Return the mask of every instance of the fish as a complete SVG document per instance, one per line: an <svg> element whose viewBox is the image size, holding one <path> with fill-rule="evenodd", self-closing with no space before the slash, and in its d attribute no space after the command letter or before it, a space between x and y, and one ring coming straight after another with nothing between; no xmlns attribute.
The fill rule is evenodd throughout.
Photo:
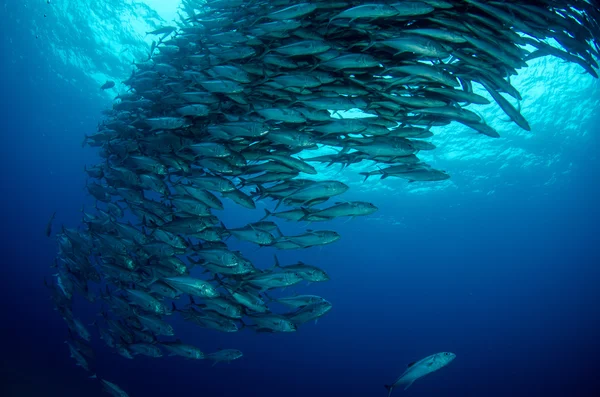
<svg viewBox="0 0 600 397"><path fill-rule="evenodd" d="M86 358L81 354L75 346L74 344L69 341L65 341L65 342L68 346L70 353L71 357L76 361L76 365L80 367L89 372L90 371L90 367L88 362Z"/></svg>
<svg viewBox="0 0 600 397"><path fill-rule="evenodd" d="M101 382L104 390L115 397L129 397L129 395L117 385L104 379L100 379Z"/></svg>
<svg viewBox="0 0 600 397"><path fill-rule="evenodd" d="M110 89L114 87L115 87L115 83L116 82L108 80L110 81L106 81L100 88L102 90Z"/></svg>
<svg viewBox="0 0 600 397"><path fill-rule="evenodd" d="M293 322L286 318L277 314L267 313L262 314L258 313L247 316L256 324L248 325L246 326L254 327L258 333L264 332L268 333L279 332L294 332L297 330L297 326Z"/></svg>
<svg viewBox="0 0 600 397"><path fill-rule="evenodd" d="M195 303L193 296L190 296L190 303L206 310L214 311L226 317L234 319L241 319L244 313L242 306L232 301L231 299L222 297L217 297L203 300L202 303Z"/></svg>
<svg viewBox="0 0 600 397"><path fill-rule="evenodd" d="M247 275L243 280L243 283L250 284L262 290L266 290L276 288L282 288L291 286L297 284L303 280L302 276L299 272L283 269L285 270L280 272L276 271L267 271L260 273Z"/></svg>
<svg viewBox="0 0 600 397"><path fill-rule="evenodd" d="M300 261L296 264L293 265L281 266L278 259L276 255L274 255L275 263L274 267L286 273L290 274L290 273L301 278L302 279L311 282L322 282L329 281L330 279L329 275L323 270L315 266L308 265Z"/></svg>
<svg viewBox="0 0 600 397"><path fill-rule="evenodd" d="M334 231L329 230L325 230L315 231L309 229L306 233L298 235L292 236L283 236L279 238L278 242L289 242L303 248L306 248L314 246L330 244L335 242L341 238L340 234Z"/></svg>
<svg viewBox="0 0 600 397"><path fill-rule="evenodd" d="M179 340L173 342L163 342L159 344L169 352L171 356L176 355L191 359L195 359L197 360L205 358L205 354L197 348L190 345L184 344Z"/></svg>
<svg viewBox="0 0 600 397"><path fill-rule="evenodd" d="M189 307L187 310L180 310L181 313L184 319L193 323L201 327L215 330L226 333L237 332L239 329L234 320L223 316L215 312L207 311L199 311Z"/></svg>
<svg viewBox="0 0 600 397"><path fill-rule="evenodd" d="M407 369L396 380L392 385L384 385L388 391L388 397L391 395L394 388L400 385L406 385L405 390L409 388L413 383L415 381L450 364L456 357L455 353L447 352L442 352L431 355L420 360L409 364Z"/></svg>
<svg viewBox="0 0 600 397"><path fill-rule="evenodd" d="M292 322L298 326L300 325L314 320L316 322L319 318L323 316L331 310L333 306L330 302L326 300L315 302L301 307L296 311L285 314L286 317Z"/></svg>
<svg viewBox="0 0 600 397"><path fill-rule="evenodd" d="M45 235L48 237L50 237L52 233L52 224L56 214L54 211L47 223L45 230Z"/></svg>
<svg viewBox="0 0 600 397"><path fill-rule="evenodd" d="M277 302L294 308L298 308L314 304L319 304L327 301L325 299L319 296L313 295L295 295L297 296L285 297L281 298L273 299L274 302Z"/></svg>
<svg viewBox="0 0 600 397"><path fill-rule="evenodd" d="M172 326L160 318L149 315L143 315L139 313L136 313L136 317L138 318L140 322L143 327L143 330L147 330L151 332L156 335L170 336L174 336L174 330Z"/></svg>
<svg viewBox="0 0 600 397"><path fill-rule="evenodd" d="M229 234L241 240L257 244L261 246L268 246L273 244L276 240L274 236L270 233L264 230L262 230L251 225L241 228L229 229L225 229Z"/></svg>
<svg viewBox="0 0 600 397"><path fill-rule="evenodd" d="M263 17L272 20L289 20L305 16L314 12L317 8L316 4L306 3L300 3L291 6L274 11L270 12ZM259 18L257 21L261 20Z"/></svg>
<svg viewBox="0 0 600 397"><path fill-rule="evenodd" d="M266 313L270 311L268 307L264 300L255 294L249 292L242 289L237 289L225 286L225 288L236 302L246 308L258 313Z"/></svg>
<svg viewBox="0 0 600 397"><path fill-rule="evenodd" d="M131 302L133 304L149 312L156 314L166 314L168 310L160 301L148 293L140 290L126 289L126 291Z"/></svg>
<svg viewBox="0 0 600 397"><path fill-rule="evenodd" d="M195 296L210 298L214 298L220 296L219 292L216 289L213 285L206 281L200 279L189 277L172 277L163 279L164 282L176 289L184 293Z"/></svg>
<svg viewBox="0 0 600 397"><path fill-rule="evenodd" d="M146 35L168 35L176 31L177 29L176 27L170 26L164 26L152 31L146 32Z"/></svg>
<svg viewBox="0 0 600 397"><path fill-rule="evenodd" d="M162 357L162 353L158 346L152 344L142 343L137 343L133 344L127 345L127 349L134 355L143 355L149 357L158 358Z"/></svg>
<svg viewBox="0 0 600 397"><path fill-rule="evenodd" d="M230 362L238 359L242 357L243 353L236 349L222 349L215 352L204 355L206 359L214 361L213 366L220 362Z"/></svg>
<svg viewBox="0 0 600 397"><path fill-rule="evenodd" d="M316 221L322 221L347 216L352 217L369 215L374 213L379 210L374 204L367 202L362 202L357 201L353 202L338 202L333 206L320 210L307 211L304 217L299 220Z"/></svg>

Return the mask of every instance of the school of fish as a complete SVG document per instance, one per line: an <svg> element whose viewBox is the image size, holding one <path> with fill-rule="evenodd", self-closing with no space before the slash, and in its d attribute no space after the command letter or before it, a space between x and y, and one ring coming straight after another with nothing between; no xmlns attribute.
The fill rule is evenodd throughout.
<svg viewBox="0 0 600 397"><path fill-rule="evenodd" d="M410 182L441 181L451 176L419 160L419 152L436 149L427 139L433 135L430 129L458 122L494 139L500 135L477 113L468 109L468 104L488 104L493 100L522 130L532 129L514 104L522 95L509 81L530 59L550 55L581 66L582 70L597 77L600 30L600 9L589 0L494 1L470 0L373 1L183 0L179 26L163 26L147 34L155 37L146 59L138 60L96 133L85 135L84 144L98 148L103 161L85 168L89 178L86 189L97 202L95 210L84 213L81 227L64 228L57 234L58 248L53 279L48 283L54 304L71 332L67 345L77 364L92 373L93 352L88 343L96 332L105 344L123 357L177 355L190 359L228 362L242 357L242 351L230 349L207 352L178 340L168 317L178 315L196 326L223 332L237 332L247 327L257 332L292 332L326 314L333 306L324 298L312 295L291 295L283 289L304 282L329 281L327 271L302 262L259 266L229 246L237 240L274 250L300 250L333 243L342 238L335 230L309 229L298 235L284 235L273 219L318 224L335 218L365 216L378 211L373 203L342 200L349 187L340 181L319 178L319 166L339 164L342 168L365 161L373 167L362 175L402 178ZM264 199L277 203L252 223L224 225L218 213L231 204L251 210ZM71 310L75 294L104 307L92 333ZM128 395L116 385L101 379L104 389L115 396ZM335 148L336 154L310 156L312 149ZM109 80L100 89L116 91L120 86ZM474 93L473 84L483 87L489 96ZM52 218L45 233L50 236Z"/></svg>

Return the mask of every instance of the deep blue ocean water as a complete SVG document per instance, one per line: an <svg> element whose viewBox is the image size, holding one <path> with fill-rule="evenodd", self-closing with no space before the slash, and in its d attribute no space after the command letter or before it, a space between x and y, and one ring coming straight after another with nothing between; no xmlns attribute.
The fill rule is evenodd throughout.
<svg viewBox="0 0 600 397"><path fill-rule="evenodd" d="M302 251L302 261L326 268L332 281L296 290L326 296L334 309L316 324L306 324L296 334L268 335L245 331L231 336L196 328L176 318L173 323L179 337L204 349L240 348L245 358L228 364L188 361L177 357L124 359L106 349L95 335L97 373L123 387L132 396L179 395L202 396L385 396L383 385L394 380L410 362L439 351L453 351L458 357L449 367L415 383L408 391L395 390L394 395L429 396L600 396L599 366L600 348L600 227L599 116L592 121L592 135L582 145L573 142L563 161L577 163L569 177L545 187L535 173L513 172L504 186L482 186L496 191L492 196L460 189L417 195L388 195L351 192L344 198L371 201L381 208L377 217L402 217L402 226L362 219L330 222L327 227L342 232L342 239L334 245ZM0 297L2 339L0 387L1 396L101 396L100 386L70 360L65 342L67 325L53 309L42 279L51 275L56 241L46 238L43 231L51 212L58 211L54 228L79 225L81 207L94 205L85 192L84 165L100 161L94 149L80 147L84 133L92 133L108 102L98 99L98 86L67 67L62 73L78 80L75 85L53 75L57 65L51 68L22 22L0 15L0 88L0 222L2 249ZM260 210L251 214L229 206L223 221L242 224L261 216ZM274 250L244 247L255 262L270 267ZM93 322L97 314L79 301L75 306L87 324ZM277 254L283 263L291 263L299 254L293 251ZM452 171L460 187L460 167L470 167L466 161ZM281 222L285 231L294 227Z"/></svg>

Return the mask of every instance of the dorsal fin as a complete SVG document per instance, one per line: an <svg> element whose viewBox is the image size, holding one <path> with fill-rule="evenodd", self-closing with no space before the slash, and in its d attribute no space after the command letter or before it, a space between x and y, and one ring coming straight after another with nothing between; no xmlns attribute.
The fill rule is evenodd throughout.
<svg viewBox="0 0 600 397"><path fill-rule="evenodd" d="M413 366L416 362L412 362L408 364L407 368L409 368Z"/></svg>

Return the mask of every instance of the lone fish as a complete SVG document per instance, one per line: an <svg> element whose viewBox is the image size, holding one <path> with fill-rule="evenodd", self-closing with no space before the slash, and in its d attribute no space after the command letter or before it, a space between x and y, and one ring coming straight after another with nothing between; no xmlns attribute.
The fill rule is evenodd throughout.
<svg viewBox="0 0 600 397"><path fill-rule="evenodd" d="M48 222L46 226L45 233L47 237L50 237L52 232L52 224L56 214L54 211Z"/></svg>
<svg viewBox="0 0 600 397"><path fill-rule="evenodd" d="M454 360L456 356L454 353L446 352L441 352L429 356L416 362L411 363L403 374L391 385L384 385L388 391L388 397L392 394L393 388L404 383L406 385L405 390L412 385L414 381L422 377L438 370L443 367L447 366L450 362Z"/></svg>

